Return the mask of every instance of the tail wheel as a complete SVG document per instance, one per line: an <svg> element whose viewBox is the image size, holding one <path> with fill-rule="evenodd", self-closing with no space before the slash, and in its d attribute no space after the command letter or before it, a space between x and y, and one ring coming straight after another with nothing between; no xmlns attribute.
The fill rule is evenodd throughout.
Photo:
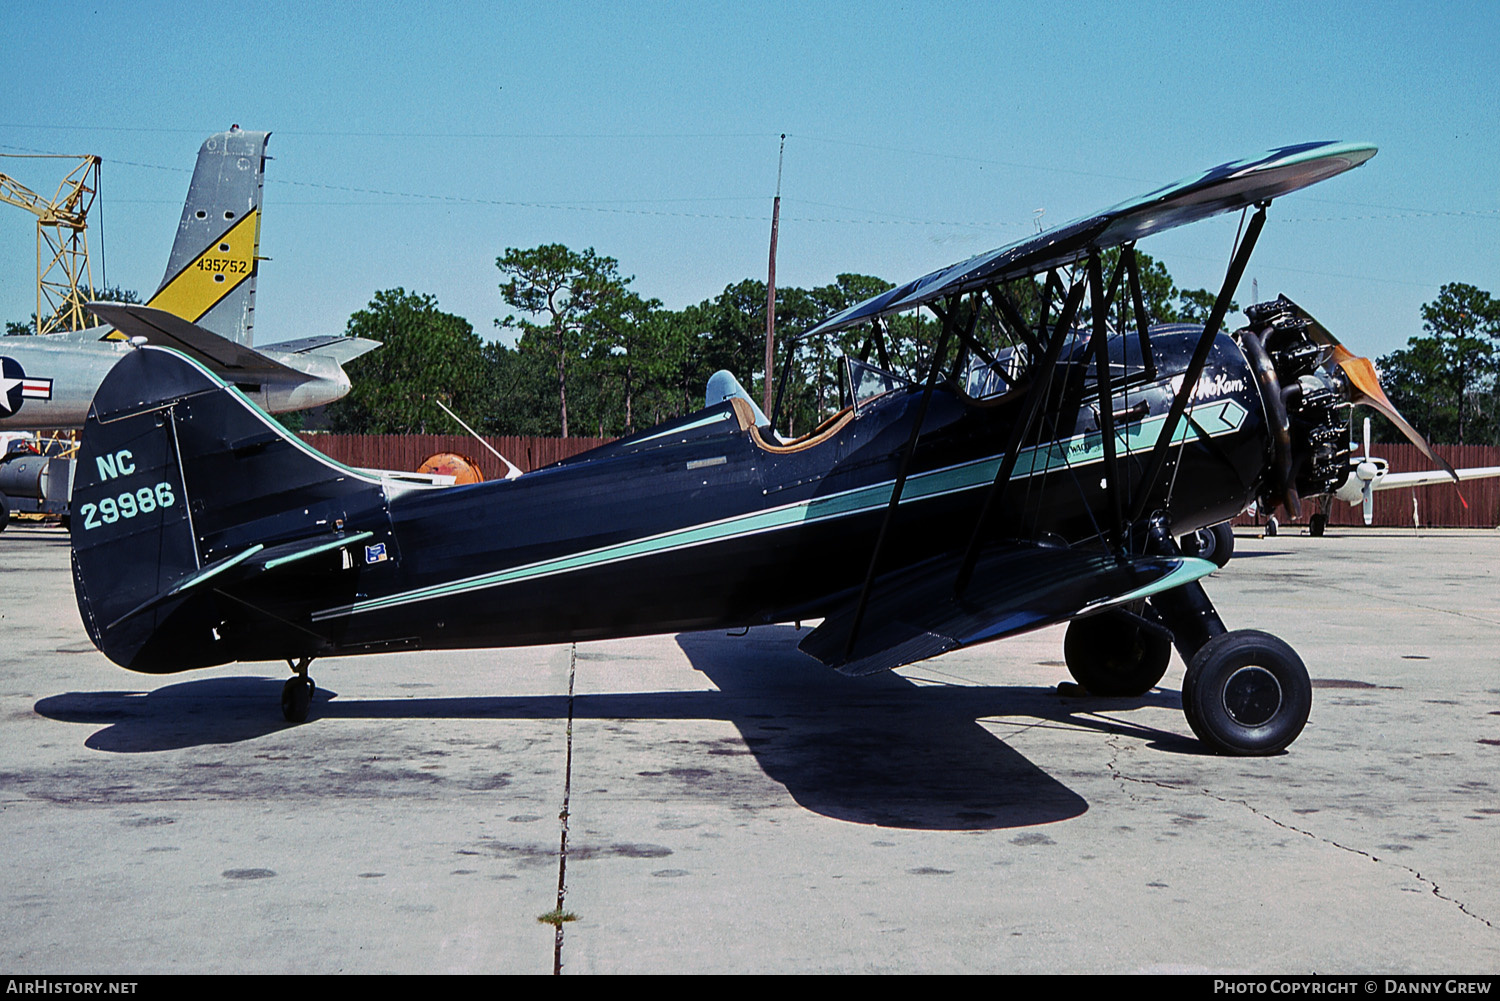
<svg viewBox="0 0 1500 1001"><path fill-rule="evenodd" d="M1166 635L1148 628L1136 617L1117 610L1071 621L1064 640L1064 656L1070 675L1093 695L1108 697L1131 697L1145 694L1159 682L1166 672L1171 652L1171 641Z"/></svg>
<svg viewBox="0 0 1500 1001"><path fill-rule="evenodd" d="M1313 689L1303 662L1287 643L1269 634L1254 630L1237 630L1214 637L1198 651L1187 668L1182 693L1184 713L1194 733L1217 753L1240 756L1265 756L1281 752L1297 738L1309 717Z"/></svg>
<svg viewBox="0 0 1500 1001"><path fill-rule="evenodd" d="M311 702L316 690L312 679L304 674L300 674L289 679L284 685L281 700L283 715L288 723L305 723L309 713Z"/></svg>

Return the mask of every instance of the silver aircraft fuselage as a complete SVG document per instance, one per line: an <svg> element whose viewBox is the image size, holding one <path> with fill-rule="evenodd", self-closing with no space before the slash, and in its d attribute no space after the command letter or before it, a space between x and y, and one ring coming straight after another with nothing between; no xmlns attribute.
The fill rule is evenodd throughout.
<svg viewBox="0 0 1500 1001"><path fill-rule="evenodd" d="M83 428L91 401L101 382L121 357L134 349L125 340L104 338L110 328L100 327L74 333L0 338L0 430L70 430ZM240 374L230 370L222 373L259 406L274 415L328 404L346 395L350 387L349 379L336 359L309 353L278 352L274 346L257 349L258 353L285 365L288 372Z"/></svg>

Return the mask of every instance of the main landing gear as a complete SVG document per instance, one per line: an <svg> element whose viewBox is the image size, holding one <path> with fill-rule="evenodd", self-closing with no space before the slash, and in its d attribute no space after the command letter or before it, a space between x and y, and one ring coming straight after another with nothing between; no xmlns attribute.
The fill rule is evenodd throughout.
<svg viewBox="0 0 1500 1001"><path fill-rule="evenodd" d="M1295 740L1305 726L1312 704L1312 685L1304 664L1288 643L1258 630L1227 630L1198 581L1153 596L1139 613L1118 609L1071 623L1063 647L1070 672L1091 693L1102 696L1143 695L1164 676L1169 643L1174 643L1187 665L1182 692L1183 713L1195 735L1216 753L1241 756L1263 756L1279 753ZM1164 555L1176 553L1176 545L1165 532L1152 531L1153 550Z"/></svg>
<svg viewBox="0 0 1500 1001"><path fill-rule="evenodd" d="M289 665L296 674L286 682L283 688L281 701L284 718L291 723L306 722L316 687L308 672L312 657L305 657L294 662L288 661Z"/></svg>

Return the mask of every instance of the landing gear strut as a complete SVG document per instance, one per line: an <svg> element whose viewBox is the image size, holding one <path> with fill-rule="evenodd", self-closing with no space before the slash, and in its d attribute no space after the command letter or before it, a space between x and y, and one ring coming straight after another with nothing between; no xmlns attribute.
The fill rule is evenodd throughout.
<svg viewBox="0 0 1500 1001"><path fill-rule="evenodd" d="M304 657L294 662L288 661L290 667L296 674L286 682L283 688L281 702L284 718L291 723L304 723L308 716L311 702L316 690L315 684L307 673L312 657Z"/></svg>
<svg viewBox="0 0 1500 1001"><path fill-rule="evenodd" d="M1304 664L1288 644L1273 636L1256 630L1227 631L1201 585L1197 581L1151 597L1151 606L1173 634L1174 643L1187 665L1182 691L1183 711L1193 732L1216 753L1243 756L1264 756L1281 752L1300 734L1309 716L1313 690ZM1164 555L1173 554L1177 547L1165 530L1152 531L1153 549Z"/></svg>

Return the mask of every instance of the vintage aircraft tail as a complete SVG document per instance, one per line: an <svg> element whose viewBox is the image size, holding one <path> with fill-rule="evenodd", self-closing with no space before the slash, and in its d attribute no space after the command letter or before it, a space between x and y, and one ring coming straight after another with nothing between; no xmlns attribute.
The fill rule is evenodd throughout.
<svg viewBox="0 0 1500 1001"><path fill-rule="evenodd" d="M253 345L254 307L265 147L270 133L239 130L237 126L208 138L201 147L163 282L147 305L170 313L244 346Z"/></svg>
<svg viewBox="0 0 1500 1001"><path fill-rule="evenodd" d="M108 338L137 340L178 349L231 381L268 412L283 413L327 404L343 397L351 387L343 364L379 346L379 342L343 336L311 337L275 345L273 349L254 349L253 335L263 167L268 133L235 129L209 137L201 148L163 283L147 304L109 302L89 303L90 310L114 328Z"/></svg>
<svg viewBox="0 0 1500 1001"><path fill-rule="evenodd" d="M382 483L317 454L197 362L177 352L148 346L127 354L104 380L94 399L81 439L73 497L71 532L75 591L82 619L95 645L115 663L135 670L163 673L237 660L313 656L330 644L288 611L303 587L337 591L342 578L355 587L357 575L327 574L395 557Z"/></svg>

